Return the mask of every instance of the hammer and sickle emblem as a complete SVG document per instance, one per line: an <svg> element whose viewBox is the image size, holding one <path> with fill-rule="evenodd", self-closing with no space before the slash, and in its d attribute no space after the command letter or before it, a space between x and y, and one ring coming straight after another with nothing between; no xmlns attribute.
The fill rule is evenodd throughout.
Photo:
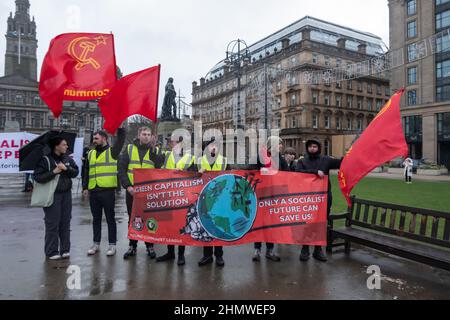
<svg viewBox="0 0 450 320"><path fill-rule="evenodd" d="M80 37L75 39L70 43L68 47L68 54L78 62L75 68L78 72L87 65L91 65L96 70L102 66L89 54L94 53L99 44L106 45L106 39L102 36L93 39L86 37Z"/></svg>

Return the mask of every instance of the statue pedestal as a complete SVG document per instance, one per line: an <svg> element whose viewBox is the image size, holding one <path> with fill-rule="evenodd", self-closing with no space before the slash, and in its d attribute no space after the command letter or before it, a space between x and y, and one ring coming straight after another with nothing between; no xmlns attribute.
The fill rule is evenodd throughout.
<svg viewBox="0 0 450 320"><path fill-rule="evenodd" d="M178 121L168 121L158 122L157 126L158 140L162 145L163 147L167 147L166 138L170 138L172 134L175 130L183 128L182 122Z"/></svg>

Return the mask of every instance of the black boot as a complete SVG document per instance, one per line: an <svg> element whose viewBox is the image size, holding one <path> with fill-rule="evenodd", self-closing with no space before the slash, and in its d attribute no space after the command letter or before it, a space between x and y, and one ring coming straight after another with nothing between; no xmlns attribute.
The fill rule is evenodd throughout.
<svg viewBox="0 0 450 320"><path fill-rule="evenodd" d="M178 266L182 266L185 265L185 259L184 255L179 255L178 258L177 264Z"/></svg>
<svg viewBox="0 0 450 320"><path fill-rule="evenodd" d="M166 253L165 255L161 256L156 259L156 262L164 262L168 261L173 260L175 259L175 255L172 253Z"/></svg>
<svg viewBox="0 0 450 320"><path fill-rule="evenodd" d="M154 248L152 246L148 246L150 247L147 247L147 252L148 256L150 259L154 259L156 258L156 254Z"/></svg>
<svg viewBox="0 0 450 320"><path fill-rule="evenodd" d="M310 259L310 255L309 246L303 246L301 252L300 257L300 261L305 262L309 260Z"/></svg>
<svg viewBox="0 0 450 320"><path fill-rule="evenodd" d="M327 262L328 259L327 258L324 254L321 246L316 246L314 250L313 257L317 260L323 262Z"/></svg>
<svg viewBox="0 0 450 320"><path fill-rule="evenodd" d="M209 264L212 264L213 262L213 258L210 256L206 257L205 255L198 263L198 264L200 267L205 266Z"/></svg>
<svg viewBox="0 0 450 320"><path fill-rule="evenodd" d="M219 267L224 267L225 263L223 257L219 256L220 257L216 257L216 265Z"/></svg>
<svg viewBox="0 0 450 320"><path fill-rule="evenodd" d="M124 254L123 259L127 260L128 258L136 256L136 249L137 248L130 246L127 252Z"/></svg>

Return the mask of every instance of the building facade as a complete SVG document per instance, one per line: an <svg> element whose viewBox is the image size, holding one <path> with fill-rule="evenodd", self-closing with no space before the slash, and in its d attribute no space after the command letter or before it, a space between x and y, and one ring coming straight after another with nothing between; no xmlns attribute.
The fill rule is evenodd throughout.
<svg viewBox="0 0 450 320"><path fill-rule="evenodd" d="M0 78L0 130L5 130L7 122L14 122L19 125L19 130L39 134L51 129L72 131L88 138L93 131L102 128L103 120L95 102L64 102L63 113L59 119L55 119L47 107L40 98L39 94L37 76L37 50L38 44L35 18L30 16L30 4L28 0L15 0L16 6L14 17L11 11L7 22L5 64L5 76Z"/></svg>
<svg viewBox="0 0 450 320"><path fill-rule="evenodd" d="M244 129L253 128L265 128L266 101L265 97L267 92L267 115L268 129L279 129L287 147L293 147L300 154L304 153L304 142L312 137L318 139L323 143L325 154L332 154L331 136L337 135L361 133L369 124L390 97L389 80L381 75L334 83L328 82L313 84L304 83L296 76L296 72L325 70L333 68L342 68L355 63L369 60L383 53L382 40L377 36L310 17L306 17L248 47L251 63L244 67L241 79L240 100L243 106L242 114L237 115L243 122ZM193 117L195 121L201 121L204 129L218 129L223 131L236 128L237 75L228 69L222 60L207 76L193 83ZM286 75L272 77L273 73ZM266 87L263 79L268 79Z"/></svg>
<svg viewBox="0 0 450 320"><path fill-rule="evenodd" d="M416 159L424 158L430 161L450 167L450 36L437 37L435 42L430 44L435 47L436 54L432 54L421 60L410 63L410 48L417 42L425 40L441 32L450 28L450 0L431 0L427 1L413 0L389 0L390 16L390 45L392 50L405 48L405 64L401 67L393 70L391 74L391 85L393 89L405 87L406 91L401 108L406 138L409 146L410 156Z"/></svg>

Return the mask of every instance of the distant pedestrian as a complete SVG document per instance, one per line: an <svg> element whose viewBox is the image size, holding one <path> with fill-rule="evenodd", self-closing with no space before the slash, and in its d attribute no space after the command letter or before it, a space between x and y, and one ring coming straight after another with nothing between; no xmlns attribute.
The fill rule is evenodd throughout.
<svg viewBox="0 0 450 320"><path fill-rule="evenodd" d="M78 176L79 170L75 162L67 155L68 145L66 140L60 137L50 139L49 145L52 151L50 155L43 157L38 163L34 172L34 178L37 183L47 183L59 176L58 183L55 190L53 204L49 207L43 209L45 214L45 252L46 256L49 260L70 259L70 228L72 208L72 179Z"/></svg>
<svg viewBox="0 0 450 320"><path fill-rule="evenodd" d="M412 184L413 165L413 161L411 158L407 158L403 163L404 167L404 171L405 181L407 184Z"/></svg>
<svg viewBox="0 0 450 320"><path fill-rule="evenodd" d="M297 162L297 154L295 150L295 149L289 147L284 150L284 158L291 172L296 170Z"/></svg>

